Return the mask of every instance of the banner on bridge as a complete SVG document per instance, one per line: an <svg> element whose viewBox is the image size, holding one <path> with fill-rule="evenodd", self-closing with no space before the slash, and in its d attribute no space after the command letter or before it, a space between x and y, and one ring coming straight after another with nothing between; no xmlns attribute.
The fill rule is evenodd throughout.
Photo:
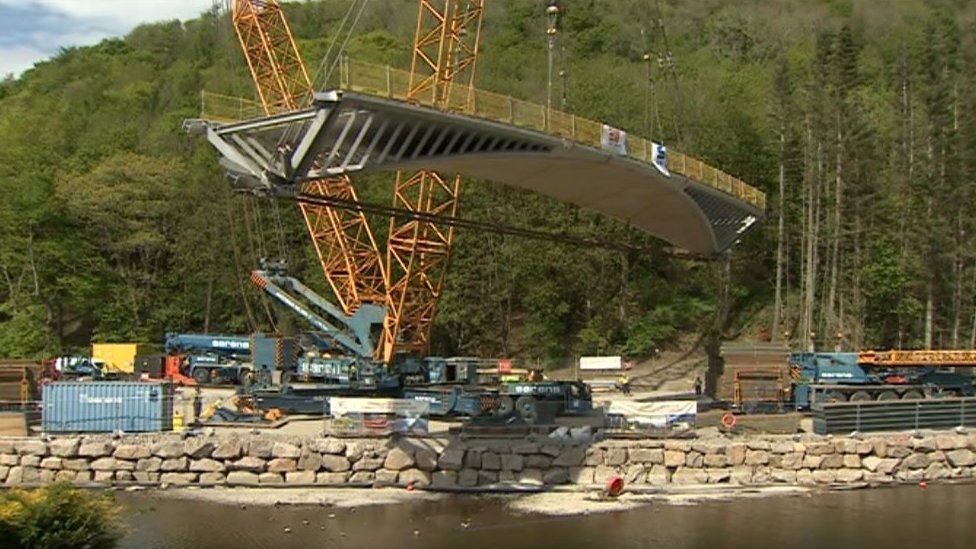
<svg viewBox="0 0 976 549"><path fill-rule="evenodd" d="M627 134L625 131L603 124L601 134L601 145L604 150L623 156L627 156Z"/></svg>
<svg viewBox="0 0 976 549"><path fill-rule="evenodd" d="M652 162L656 169L666 176L670 177L670 172L667 166L667 148L663 145L652 141Z"/></svg>
<svg viewBox="0 0 976 549"><path fill-rule="evenodd" d="M429 430L429 403L424 401L401 399L332 397L329 402L331 419L329 429L332 434L354 436L376 436L394 434L427 434Z"/></svg>

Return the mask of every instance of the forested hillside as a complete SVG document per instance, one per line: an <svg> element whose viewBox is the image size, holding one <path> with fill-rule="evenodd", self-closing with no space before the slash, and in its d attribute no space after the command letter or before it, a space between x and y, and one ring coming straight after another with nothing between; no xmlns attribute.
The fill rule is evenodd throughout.
<svg viewBox="0 0 976 549"><path fill-rule="evenodd" d="M973 2L811 0L562 0L557 42L553 105L643 135L704 159L768 192L768 219L734 248L727 262L696 263L668 258L655 240L593 213L483 181L465 181L460 216L632 244L630 252L459 230L435 333L435 353L534 358L553 363L584 353L620 353L641 358L681 338L753 337L760 326L800 347L813 338L830 347L973 347L976 334L976 222L969 212L976 204L976 50ZM228 17L205 12L211 2L202 0L200 19L139 26L126 37L64 52L0 86L0 356L39 356L86 347L91 340L160 342L165 331L249 332L300 328L246 282L258 257L285 253L297 275L325 293L326 286L295 204L279 203L287 234L280 246L270 202L233 194L208 143L181 131L181 120L199 115L201 90L253 97L252 83ZM481 88L543 103L546 97L545 1L488 0L477 79ZM408 68L416 15L416 0L370 2L344 52L351 57ZM347 0L283 4L311 72L316 73L349 5ZM365 200L389 202L392 173L355 177ZM384 236L385 219L376 219L377 234Z"/></svg>

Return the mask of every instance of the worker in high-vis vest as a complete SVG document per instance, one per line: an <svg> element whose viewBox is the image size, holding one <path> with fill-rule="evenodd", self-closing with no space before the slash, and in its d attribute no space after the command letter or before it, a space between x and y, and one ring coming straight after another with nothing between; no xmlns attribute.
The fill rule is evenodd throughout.
<svg viewBox="0 0 976 549"><path fill-rule="evenodd" d="M626 373L622 373L619 379L620 390L626 395L630 395L630 381L628 376Z"/></svg>

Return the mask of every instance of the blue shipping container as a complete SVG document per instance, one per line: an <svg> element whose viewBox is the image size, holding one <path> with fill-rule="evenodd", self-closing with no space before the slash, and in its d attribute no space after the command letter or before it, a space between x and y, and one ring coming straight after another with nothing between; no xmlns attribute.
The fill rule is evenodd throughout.
<svg viewBox="0 0 976 549"><path fill-rule="evenodd" d="M42 430L47 433L63 433L67 432L90 433L122 431L127 432L152 432L171 431L173 427L174 392L172 383L146 382L54 382L44 386L42 396Z"/></svg>

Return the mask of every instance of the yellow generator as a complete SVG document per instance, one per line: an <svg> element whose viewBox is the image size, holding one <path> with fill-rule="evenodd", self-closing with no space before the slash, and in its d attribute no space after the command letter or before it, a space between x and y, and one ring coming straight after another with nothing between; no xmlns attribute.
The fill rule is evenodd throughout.
<svg viewBox="0 0 976 549"><path fill-rule="evenodd" d="M96 362L104 362L107 372L133 374L135 367L135 356L156 353L156 346L148 344L136 343L92 343L92 359Z"/></svg>

